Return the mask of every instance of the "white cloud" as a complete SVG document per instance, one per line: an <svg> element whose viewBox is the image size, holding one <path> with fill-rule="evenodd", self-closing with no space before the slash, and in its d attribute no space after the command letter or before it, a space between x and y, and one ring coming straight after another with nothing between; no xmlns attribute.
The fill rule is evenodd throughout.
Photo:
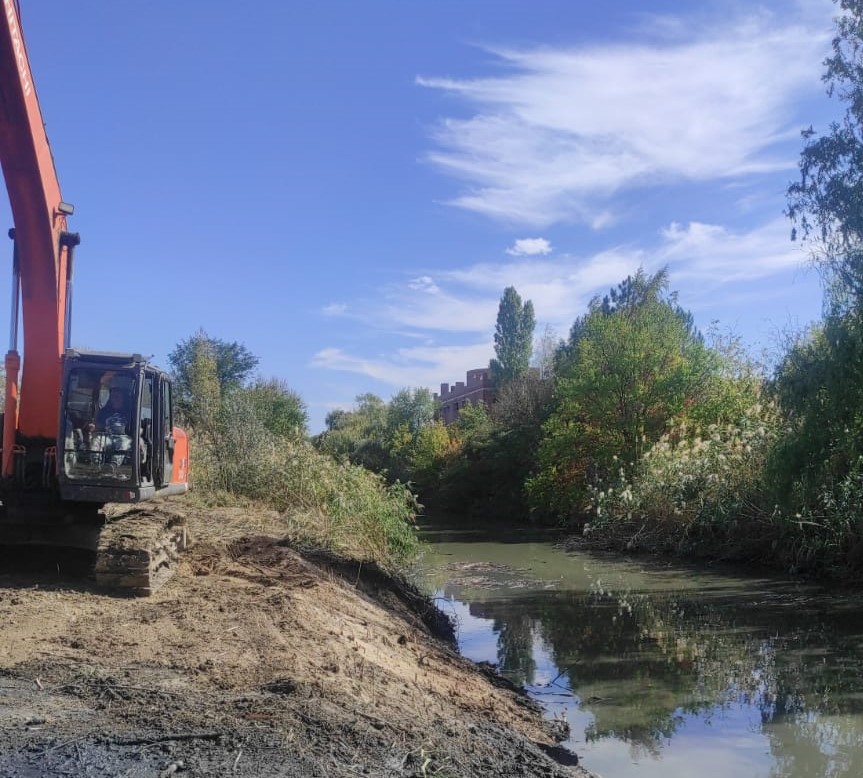
<svg viewBox="0 0 863 778"><path fill-rule="evenodd" d="M399 332L402 338L410 333L469 333L485 336L493 331L501 294L507 286L514 286L523 298L532 300L541 317L558 325L567 318L566 327L581 312L595 289L612 286L647 261L644 251L623 247L599 252L592 256L561 255L553 259L521 256L504 263L478 263L459 269L438 272L431 292L428 284L417 283L417 279L389 286L382 291L380 298L367 300L359 317L368 326L380 331Z"/></svg>
<svg viewBox="0 0 863 778"><path fill-rule="evenodd" d="M800 268L809 257L801 244L790 242L790 228L787 219L778 218L751 231L735 231L723 226L692 222L687 225L672 223L661 232L663 244L655 254L656 261L671 266L673 280L685 283L691 280L719 285L765 278L785 270Z"/></svg>
<svg viewBox="0 0 863 778"><path fill-rule="evenodd" d="M464 191L450 201L453 205L509 221L544 227L557 222L583 222L598 229L608 225L615 217L609 202L616 192L656 183L721 179L794 167L794 157L782 145L798 137L799 123L793 108L803 95L821 93L821 63L829 42L829 24L795 23L761 12L735 22L699 27L690 19L655 20L652 42L641 32L638 41L570 48L497 49L493 51L505 72L495 77L466 79L418 78L418 84L452 94L464 100L472 116L442 119L432 134L436 147L426 155L431 163L465 183Z"/></svg>
<svg viewBox="0 0 863 778"><path fill-rule="evenodd" d="M463 346L428 346L397 349L391 356L372 358L357 357L337 348L323 349L313 356L311 367L343 371L367 376L396 388L408 386L426 386L436 392L441 382L453 382L463 379L467 370L487 365L493 353L493 346L490 340Z"/></svg>
<svg viewBox="0 0 863 778"><path fill-rule="evenodd" d="M545 255L551 253L552 249L550 242L544 238L525 238L521 239L517 239L511 247L506 250L506 253L515 256L522 256Z"/></svg>
<svg viewBox="0 0 863 778"><path fill-rule="evenodd" d="M440 292L439 288L431 277L427 275L424 275L419 277L415 278L408 282L408 287L413 290L419 292L423 292L431 294L436 294Z"/></svg>
<svg viewBox="0 0 863 778"><path fill-rule="evenodd" d="M553 260L543 260L527 258L502 265L481 263L447 273L447 278L453 286L467 290L472 294L485 294L489 303L482 331L493 331L501 292L508 286L514 286L522 298L532 300L539 319L567 328L584 309L590 298L599 290L608 288L635 271L648 260L646 255L638 249L622 247L599 252L591 256L560 255Z"/></svg>
<svg viewBox="0 0 863 778"><path fill-rule="evenodd" d="M347 305L343 303L332 303L322 308L322 313L327 316L339 316L344 315L347 311Z"/></svg>
<svg viewBox="0 0 863 778"><path fill-rule="evenodd" d="M473 293L469 290L449 288L435 293L419 294L408 284L403 287L393 286L386 291L386 301L375 306L376 310L370 311L370 315L384 328L411 328L436 332L488 332L488 319L496 315L497 301Z"/></svg>
<svg viewBox="0 0 863 778"><path fill-rule="evenodd" d="M606 210L594 214L591 216L590 225L591 228L598 231L606 228L612 225L616 220L614 215L610 210Z"/></svg>

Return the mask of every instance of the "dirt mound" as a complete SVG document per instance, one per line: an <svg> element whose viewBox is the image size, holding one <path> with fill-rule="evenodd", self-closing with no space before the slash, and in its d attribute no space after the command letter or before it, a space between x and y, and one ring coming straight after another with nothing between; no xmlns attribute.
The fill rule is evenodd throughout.
<svg viewBox="0 0 863 778"><path fill-rule="evenodd" d="M183 557L177 573L160 592L145 600L107 596L86 584L51 573L0 573L0 776L116 774L132 776L207 775L388 776L433 775L546 776L587 775L552 758L554 742L534 705L521 695L494 683L453 651L446 621L406 582L392 579L378 568L323 554L295 551L272 537L243 535L241 529L274 532L280 519L269 513L236 510L189 515L192 534L201 540Z"/></svg>

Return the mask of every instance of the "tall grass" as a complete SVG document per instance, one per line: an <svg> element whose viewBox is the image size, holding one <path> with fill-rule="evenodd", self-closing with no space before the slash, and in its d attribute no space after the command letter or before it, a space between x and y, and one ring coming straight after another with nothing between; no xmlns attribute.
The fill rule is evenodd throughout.
<svg viewBox="0 0 863 778"><path fill-rule="evenodd" d="M704 431L688 429L685 423L678 423L644 454L635 466L619 469L617 483L593 490L593 508L597 521L622 520L638 523L648 522L664 529L670 541L682 542L695 525L735 523L752 511L760 512L760 480L778 431L779 419L774 406L758 404L749 409L737 425L711 425Z"/></svg>
<svg viewBox="0 0 863 778"><path fill-rule="evenodd" d="M859 514L863 489L863 461L840 484L826 485L818 499L805 506L792 507L777 494L772 475L777 453L791 432L774 403L760 403L751 407L737 424L713 425L703 431L689 429L682 423L672 428L635 465L621 466L613 483L599 485L592 490L592 517L584 532L594 542L613 547L758 562L796 572L813 572L843 576L854 576L863 561L863 520Z"/></svg>
<svg viewBox="0 0 863 778"><path fill-rule="evenodd" d="M414 496L404 484L387 485L383 478L361 467L338 461L317 451L305 438L276 436L267 430L255 406L240 390L224 399L219 413L210 425L193 433L192 487L202 498L211 502L226 502L247 499L265 504L284 514L288 535L297 542L333 550L361 560L373 560L385 568L395 569L409 562L415 555L418 547L413 522L418 506Z"/></svg>

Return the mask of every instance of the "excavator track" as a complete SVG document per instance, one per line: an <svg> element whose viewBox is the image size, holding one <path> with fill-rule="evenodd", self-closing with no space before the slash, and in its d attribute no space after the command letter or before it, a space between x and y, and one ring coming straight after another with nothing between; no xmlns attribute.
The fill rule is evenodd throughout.
<svg viewBox="0 0 863 778"><path fill-rule="evenodd" d="M144 507L129 510L107 518L99 536L94 569L96 582L99 587L135 596L147 596L158 590L173 575L179 554L188 546L186 519L182 514L162 508Z"/></svg>

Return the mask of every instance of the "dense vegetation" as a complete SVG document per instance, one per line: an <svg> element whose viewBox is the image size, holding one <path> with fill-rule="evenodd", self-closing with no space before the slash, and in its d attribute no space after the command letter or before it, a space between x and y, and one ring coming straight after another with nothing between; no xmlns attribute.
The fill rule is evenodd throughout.
<svg viewBox="0 0 863 778"><path fill-rule="evenodd" d="M300 542L332 549L359 559L370 559L393 569L410 560L417 549L413 521L418 506L412 493L401 484L387 484L382 477L362 467L324 455L313 447L306 437L307 411L301 398L279 379L249 379L258 361L243 345L217 340L200 331L177 346L170 356L182 419L192 433L193 457L192 483L198 499L213 505L255 500L283 512L287 535Z"/></svg>
<svg viewBox="0 0 863 778"><path fill-rule="evenodd" d="M535 311L510 287L502 296L495 335L496 357L490 366L497 380L497 402L489 408L469 405L449 427L431 419L427 397L403 391L399 405L411 398L424 408L413 426L395 424L394 407L375 397L360 398L356 409L328 419L328 428L318 441L321 448L417 485L424 502L442 508L498 520L562 522L582 531L591 542L627 549L638 548L762 561L794 570L858 576L863 566L863 249L863 1L838 0L837 32L824 77L829 92L846 105L844 117L820 137L811 129L804 131L799 180L788 186L788 212L795 239L807 240L825 279L824 320L796 338L769 376L747 356L745 347L732 336L700 333L672 290L665 270L651 275L641 271L591 302L585 314L575 321L567 339L549 350L548 333L540 340L541 352L529 371L523 344L531 341Z"/></svg>
<svg viewBox="0 0 863 778"><path fill-rule="evenodd" d="M533 305L510 286L502 293L494 335L496 355L488 367L496 382L496 401L489 407L469 404L449 426L437 419L434 399L426 388L403 389L388 401L371 394L358 396L354 409L330 412L324 433L307 442L303 401L278 380L247 382L257 360L242 347L198 335L179 345L172 355L182 408L196 434L196 484L210 495L230 494L265 500L293 514L298 527L327 527L325 543L343 544L359 533L367 547L393 559L408 558L414 546L408 523L416 506L406 484L433 508L499 521L566 523L591 541L609 546L755 560L801 571L857 576L863 568L863 209L863 0L839 0L840 17L824 80L848 109L823 137L806 130L798 181L789 185L787 202L794 238L808 241L824 274L824 320L795 339L770 375L751 359L737 338L720 332L700 333L671 287L667 271L636 273L591 303L563 341L543 332L531 364L535 317Z"/></svg>

